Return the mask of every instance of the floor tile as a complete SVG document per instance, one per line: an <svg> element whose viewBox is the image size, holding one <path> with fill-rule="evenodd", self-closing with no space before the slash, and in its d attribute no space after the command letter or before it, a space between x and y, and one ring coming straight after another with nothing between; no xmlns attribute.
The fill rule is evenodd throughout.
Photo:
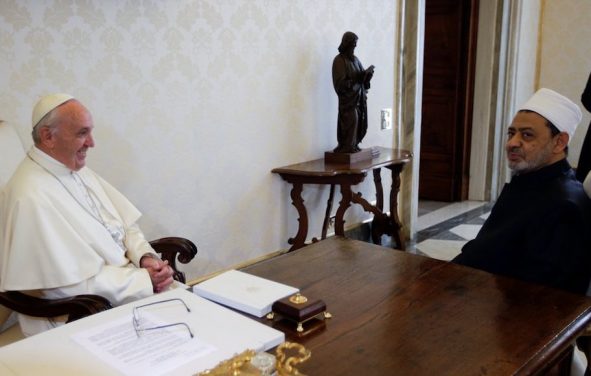
<svg viewBox="0 0 591 376"><path fill-rule="evenodd" d="M423 254L433 258L441 260L448 261L452 259L459 254L463 245L468 241L464 240L446 240L428 239L421 242L416 245L417 250Z"/></svg>
<svg viewBox="0 0 591 376"><path fill-rule="evenodd" d="M420 231L441 223L459 215L473 210L487 204L487 202L479 201L464 201L462 202L455 202L432 211L419 217L417 221L417 230Z"/></svg>
<svg viewBox="0 0 591 376"><path fill-rule="evenodd" d="M461 237L466 240L469 240L474 239L480 230L482 226L483 225L462 224L451 229L449 230L453 233Z"/></svg>
<svg viewBox="0 0 591 376"><path fill-rule="evenodd" d="M428 213L419 218L419 227L424 228L417 232L415 239L407 244L407 249L411 252L443 260L450 260L462 251L461 249L465 243L475 237L486 220L494 203L467 201L469 202L453 203L438 207L437 203L429 203L429 205L422 205L425 211L432 207L433 211ZM428 224L432 224L425 228Z"/></svg>
<svg viewBox="0 0 591 376"><path fill-rule="evenodd" d="M446 206L450 204L447 202L434 201L426 200L421 200L419 201L418 210L418 216L420 217L431 212Z"/></svg>

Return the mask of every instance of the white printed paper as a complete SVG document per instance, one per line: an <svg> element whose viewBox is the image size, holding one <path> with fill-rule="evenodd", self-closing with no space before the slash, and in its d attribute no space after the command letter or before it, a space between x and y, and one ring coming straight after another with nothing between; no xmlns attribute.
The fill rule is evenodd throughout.
<svg viewBox="0 0 591 376"><path fill-rule="evenodd" d="M100 359L127 375L162 375L190 361L207 356L218 349L217 348L200 340L196 332L192 339L184 326L173 327L141 332L139 338L132 323L132 316L128 315L105 325L74 334L72 338ZM153 316L145 314L144 323L151 326L168 324L164 322L160 322Z"/></svg>

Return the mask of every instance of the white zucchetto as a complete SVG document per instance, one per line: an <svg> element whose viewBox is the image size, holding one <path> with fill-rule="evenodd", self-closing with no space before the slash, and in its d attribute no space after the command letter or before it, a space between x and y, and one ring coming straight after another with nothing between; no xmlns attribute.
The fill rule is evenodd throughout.
<svg viewBox="0 0 591 376"><path fill-rule="evenodd" d="M572 138L578 125L582 119L582 113L579 106L566 97L552 90L545 88L541 88L524 104L520 108L520 110L527 110L534 111L548 120L559 130L569 135L569 143Z"/></svg>
<svg viewBox="0 0 591 376"><path fill-rule="evenodd" d="M47 95L43 97L38 101L33 110L32 117L32 126L35 127L43 117L47 115L51 111L60 105L74 98L74 97L68 94L59 93L57 94L53 94Z"/></svg>

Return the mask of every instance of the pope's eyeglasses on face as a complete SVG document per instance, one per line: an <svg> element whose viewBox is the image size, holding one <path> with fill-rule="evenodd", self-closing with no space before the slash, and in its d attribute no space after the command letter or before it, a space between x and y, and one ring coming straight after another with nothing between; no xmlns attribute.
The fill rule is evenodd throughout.
<svg viewBox="0 0 591 376"><path fill-rule="evenodd" d="M184 322L180 322L168 324L146 327L141 326L139 311L142 307L143 308L156 305L174 301L177 301L181 303L187 311L188 313L191 312L189 308L183 300L179 298L173 298L164 300L152 302L134 307L132 311L132 321L135 332L139 339L140 334L146 331L151 331L170 327L181 326L186 328L191 338L195 337L194 336L189 326Z"/></svg>

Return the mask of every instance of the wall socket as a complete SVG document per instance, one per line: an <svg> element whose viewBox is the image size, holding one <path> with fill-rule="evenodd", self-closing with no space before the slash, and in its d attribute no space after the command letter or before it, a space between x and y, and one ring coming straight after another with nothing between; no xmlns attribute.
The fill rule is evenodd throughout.
<svg viewBox="0 0 591 376"><path fill-rule="evenodd" d="M386 109L382 109L381 112L381 129L384 130L392 129L392 111L391 107Z"/></svg>

